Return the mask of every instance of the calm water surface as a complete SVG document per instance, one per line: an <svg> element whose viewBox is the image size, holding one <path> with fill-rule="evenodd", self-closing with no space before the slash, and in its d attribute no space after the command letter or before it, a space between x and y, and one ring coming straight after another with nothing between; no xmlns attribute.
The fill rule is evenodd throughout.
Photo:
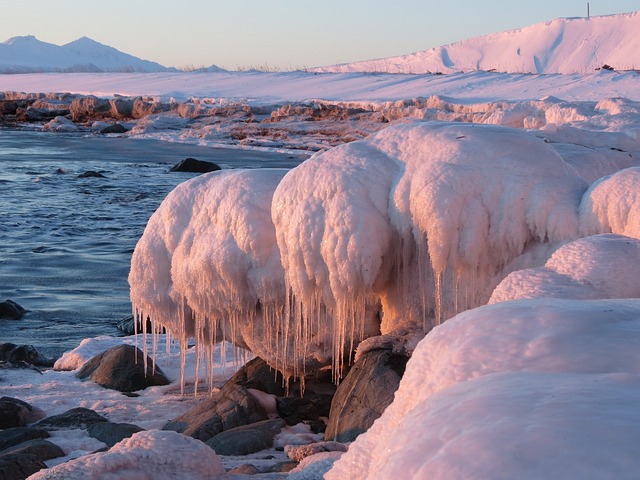
<svg viewBox="0 0 640 480"><path fill-rule="evenodd" d="M127 280L131 255L149 217L169 191L179 183L196 175L188 173L167 173L170 166L187 157L216 162L224 168L294 167L306 158L279 153L212 148L158 141L74 134L60 134L0 129L0 300L12 299L30 312L20 321L0 320L0 342L36 345L45 355L56 356L77 345L83 338L106 334L117 335L116 322L130 314L129 290ZM106 178L78 178L79 174L90 170L99 171Z"/></svg>

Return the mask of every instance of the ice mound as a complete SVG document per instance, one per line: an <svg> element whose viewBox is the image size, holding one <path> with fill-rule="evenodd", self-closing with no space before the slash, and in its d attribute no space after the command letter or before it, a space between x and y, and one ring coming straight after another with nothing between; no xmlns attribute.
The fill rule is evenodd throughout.
<svg viewBox="0 0 640 480"><path fill-rule="evenodd" d="M180 478L186 480L200 480L204 478L216 478L225 473L221 460L211 448L198 440L170 431L149 430L137 433L117 444L108 451L84 456L39 472L30 477L35 480L65 480L82 479L107 480L115 478L123 480L159 480Z"/></svg>
<svg viewBox="0 0 640 480"><path fill-rule="evenodd" d="M540 265L538 248L579 237L578 207L587 183L551 146L531 133L499 126L427 122L391 127L363 141L350 143L316 155L288 173L281 170L228 171L200 176L177 187L152 216L133 254L130 277L132 302L138 315L149 316L184 342L194 336L202 346L225 338L252 351L283 372L294 375L332 363L338 374L343 360L363 338L380 333L430 328L460 311L486 303L494 287L513 269Z"/></svg>
<svg viewBox="0 0 640 480"><path fill-rule="evenodd" d="M520 300L485 306L462 313L431 331L418 346L409 362L394 401L368 431L360 436L326 475L326 479L449 478L611 478L635 478L640 452L640 418L637 414L637 403L640 399L640 300L569 301L548 299L544 300Z"/></svg>
<svg viewBox="0 0 640 480"><path fill-rule="evenodd" d="M586 193L580 207L580 219L582 232L586 235L604 232L610 232L640 238L640 167L632 167L620 171L610 176L604 177L592 184Z"/></svg>
<svg viewBox="0 0 640 480"><path fill-rule="evenodd" d="M564 245L555 252L543 267L520 270L512 273L503 280L494 291L488 303L496 303L514 299L535 298L595 299L618 298L640 298L640 240L620 235L610 234L603 234L583 238Z"/></svg>

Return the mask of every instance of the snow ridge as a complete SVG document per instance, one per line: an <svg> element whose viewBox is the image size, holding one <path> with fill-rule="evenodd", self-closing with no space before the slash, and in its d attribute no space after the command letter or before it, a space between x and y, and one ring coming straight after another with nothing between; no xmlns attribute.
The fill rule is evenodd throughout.
<svg viewBox="0 0 640 480"><path fill-rule="evenodd" d="M619 70L634 70L640 68L640 37L636 34L640 27L640 12L585 18L560 18L522 28L463 40L455 43L405 55L316 68L316 72L345 72L426 73L449 73L474 70L490 70L513 73L558 74L588 73L607 65Z"/></svg>

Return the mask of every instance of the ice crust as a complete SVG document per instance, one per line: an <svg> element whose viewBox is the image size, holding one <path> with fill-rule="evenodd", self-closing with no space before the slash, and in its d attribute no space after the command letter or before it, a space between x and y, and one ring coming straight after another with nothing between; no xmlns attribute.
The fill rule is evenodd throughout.
<svg viewBox="0 0 640 480"><path fill-rule="evenodd" d="M203 347L224 338L251 350L282 371L295 376L331 362L339 375L343 359L365 336L419 329L426 331L460 311L486 303L495 285L513 269L540 265L540 249L579 237L579 203L588 183L548 143L530 132L489 125L420 122L390 127L364 141L354 142L313 156L295 169L216 172L195 178L174 189L151 218L133 254L130 278L132 302L138 315L149 316L184 342L191 336Z"/></svg>

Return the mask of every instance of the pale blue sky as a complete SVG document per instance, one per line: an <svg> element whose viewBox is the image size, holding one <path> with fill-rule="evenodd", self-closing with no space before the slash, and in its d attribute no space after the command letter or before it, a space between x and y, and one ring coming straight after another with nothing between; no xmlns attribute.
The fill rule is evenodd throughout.
<svg viewBox="0 0 640 480"><path fill-rule="evenodd" d="M208 66L214 64L230 69L263 65L284 69L318 66L406 54L476 36L525 26L559 17L586 16L586 1L578 0L309 0L144 0L111 0L101 3L84 0L0 0L0 10L3 20L0 29L0 41L19 35L31 34L46 42L61 44L86 36L136 56L170 66ZM590 0L591 15L602 15L640 10L640 0Z"/></svg>

